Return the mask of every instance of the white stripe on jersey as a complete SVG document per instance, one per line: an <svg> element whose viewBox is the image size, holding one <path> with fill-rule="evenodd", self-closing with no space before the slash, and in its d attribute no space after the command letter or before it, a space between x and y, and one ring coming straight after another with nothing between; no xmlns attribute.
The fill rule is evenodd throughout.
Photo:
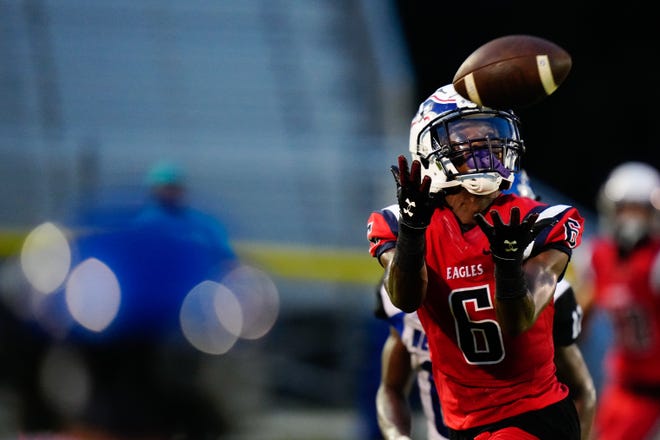
<svg viewBox="0 0 660 440"><path fill-rule="evenodd" d="M552 218L568 209L572 208L572 206L560 204L561 205L556 205L550 206L541 212L536 220L537 222L544 219L548 218ZM525 249L523 254L523 258L527 259L531 254L536 241L532 240Z"/></svg>
<svg viewBox="0 0 660 440"><path fill-rule="evenodd" d="M554 217L564 211L573 207L569 205L558 204L560 205L553 205L542 211L536 221L542 220L546 218L550 218Z"/></svg>
<svg viewBox="0 0 660 440"><path fill-rule="evenodd" d="M569 282L564 278L558 282L554 293L554 297L555 303L559 297L560 297L571 287Z"/></svg>

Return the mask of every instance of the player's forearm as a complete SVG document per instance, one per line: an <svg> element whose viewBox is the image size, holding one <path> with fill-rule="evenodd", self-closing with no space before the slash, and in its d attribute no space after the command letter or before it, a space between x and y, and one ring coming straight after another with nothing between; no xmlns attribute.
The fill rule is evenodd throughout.
<svg viewBox="0 0 660 440"><path fill-rule="evenodd" d="M591 436L591 431L595 415L597 398L595 386L584 361L574 368L578 371L578 376L574 378L574 383L568 383L569 387L580 420L582 436L580 437L584 440L589 440Z"/></svg>
<svg viewBox="0 0 660 440"><path fill-rule="evenodd" d="M504 223L497 210L491 210L492 225L481 212L474 215L474 219L490 243L490 251L493 259L494 267L496 310L499 322L504 332L514 336L521 334L530 328L534 323L539 313L547 303L546 295L539 296L535 286L528 287L528 282L539 283L527 268L530 260L525 261L525 251L541 231L557 221L550 217L538 220L540 213L529 213L521 219L521 215L519 206L513 206L510 210L510 223ZM553 285L551 277L546 284L552 284L550 287L553 291L557 280L555 276ZM546 288L543 293L552 292ZM531 259L540 258L538 254Z"/></svg>
<svg viewBox="0 0 660 440"><path fill-rule="evenodd" d="M395 252L391 262L388 267L386 282L388 293L394 305L405 312L414 312L421 304L425 295L427 284L427 274L425 262L425 230L413 230L401 224Z"/></svg>
<svg viewBox="0 0 660 440"><path fill-rule="evenodd" d="M515 335L522 333L528 329L533 325L535 318L535 308L532 296L527 286L527 283L521 262L517 261L500 261L494 256L495 266L495 283L496 289L495 296L497 304L496 309L498 320L504 332L508 334Z"/></svg>
<svg viewBox="0 0 660 440"><path fill-rule="evenodd" d="M594 382L586 363L578 346L575 343L568 346L559 346L555 348L556 354L557 376L568 386L579 416L583 440L589 440L595 414L597 402L597 396Z"/></svg>
<svg viewBox="0 0 660 440"><path fill-rule="evenodd" d="M411 432L411 411L406 397L400 393L397 393L383 385L381 385L378 390L376 398L377 415L379 427L383 436L384 440L409 440Z"/></svg>
<svg viewBox="0 0 660 440"><path fill-rule="evenodd" d="M389 268L386 283L388 293L393 304L398 308L407 313L410 313L418 309L424 299L427 283L427 275L425 266L415 272L411 272L403 270L393 262Z"/></svg>
<svg viewBox="0 0 660 440"><path fill-rule="evenodd" d="M594 389L592 393L586 393L575 398L574 401L579 417L581 429L581 440L590 440L592 427L595 415L596 403L596 394Z"/></svg>

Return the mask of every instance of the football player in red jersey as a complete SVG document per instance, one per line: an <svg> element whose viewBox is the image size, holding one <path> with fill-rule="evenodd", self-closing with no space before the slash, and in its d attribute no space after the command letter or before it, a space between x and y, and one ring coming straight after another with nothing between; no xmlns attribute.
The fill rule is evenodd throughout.
<svg viewBox="0 0 660 440"><path fill-rule="evenodd" d="M397 185L397 198L400 212L399 231L392 259L386 269L386 287L393 305L406 312L416 311L427 334L435 381L450 439L580 439L580 430L578 415L567 386L557 379L552 334L554 309L553 296L557 283L563 276L574 248L580 245L584 220L574 206L552 205L501 191L510 187L525 149L517 116L512 112L481 107L460 97L450 85L441 88L421 104L411 124L410 146L414 159L410 167L402 154L393 170Z"/></svg>
<svg viewBox="0 0 660 440"><path fill-rule="evenodd" d="M442 440L447 438L447 428L444 424L436 388L432 379L430 358L425 334L416 312L405 314L391 304L382 282L378 289L375 313L376 317L388 320L391 331L383 347L381 357L381 381L376 396L376 404L379 426L385 440L409 440L412 430L410 405L408 400L412 382L416 378L419 397L426 421L427 440ZM554 295L555 312L553 324L553 335L555 346L555 361L559 378L568 385L579 414L582 440L589 440L596 406L596 392L593 379L577 342L582 326L582 308L578 305L573 287L564 279L559 282ZM398 205L394 204L370 214L367 222L368 228L367 240L376 245L371 246L371 255L386 267L393 254L392 249L398 233ZM512 188L505 191L539 200L531 186L527 174L522 169L515 177Z"/></svg>
<svg viewBox="0 0 660 440"><path fill-rule="evenodd" d="M604 361L605 375L595 423L596 438L600 440L613 440L632 439L647 440L660 438L660 234L658 228L660 220L660 175L653 166L641 162L625 162L614 168L601 188L598 200L600 233L586 241L576 256L578 275L590 288L588 292L582 291L582 300L587 318L593 312L592 305L601 309L609 317L614 337Z"/></svg>

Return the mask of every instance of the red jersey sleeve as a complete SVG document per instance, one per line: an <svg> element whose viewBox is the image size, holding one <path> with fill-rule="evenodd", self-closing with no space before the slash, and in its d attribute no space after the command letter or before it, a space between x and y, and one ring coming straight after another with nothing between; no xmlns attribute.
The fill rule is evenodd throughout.
<svg viewBox="0 0 660 440"><path fill-rule="evenodd" d="M584 219L575 207L561 204L555 205L549 205L530 199L513 195L508 195L498 199L493 207L498 211L504 222L510 222L510 210L512 206L520 206L521 214L526 217L534 213L540 213L537 221L549 218L556 220L551 227L545 228L525 250L524 258L530 258L549 248L553 248L566 253L571 257L573 250L581 244L584 226ZM489 221L493 220L488 215Z"/></svg>
<svg viewBox="0 0 660 440"><path fill-rule="evenodd" d="M378 211L371 212L367 222L367 238L369 242L369 252L373 257L378 258L387 250L395 246L398 233L398 221L399 209L397 204L392 204Z"/></svg>

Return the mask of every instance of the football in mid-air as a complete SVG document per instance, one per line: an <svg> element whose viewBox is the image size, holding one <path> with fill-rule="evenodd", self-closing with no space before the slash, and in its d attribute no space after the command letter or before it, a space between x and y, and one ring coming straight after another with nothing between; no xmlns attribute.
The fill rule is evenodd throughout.
<svg viewBox="0 0 660 440"><path fill-rule="evenodd" d="M572 68L572 58L566 50L549 40L535 36L534 35L508 35L491 40L478 48L468 56L458 69L452 81L457 92L463 97L480 105L495 108L521 108L536 104L554 92L564 81Z"/></svg>

